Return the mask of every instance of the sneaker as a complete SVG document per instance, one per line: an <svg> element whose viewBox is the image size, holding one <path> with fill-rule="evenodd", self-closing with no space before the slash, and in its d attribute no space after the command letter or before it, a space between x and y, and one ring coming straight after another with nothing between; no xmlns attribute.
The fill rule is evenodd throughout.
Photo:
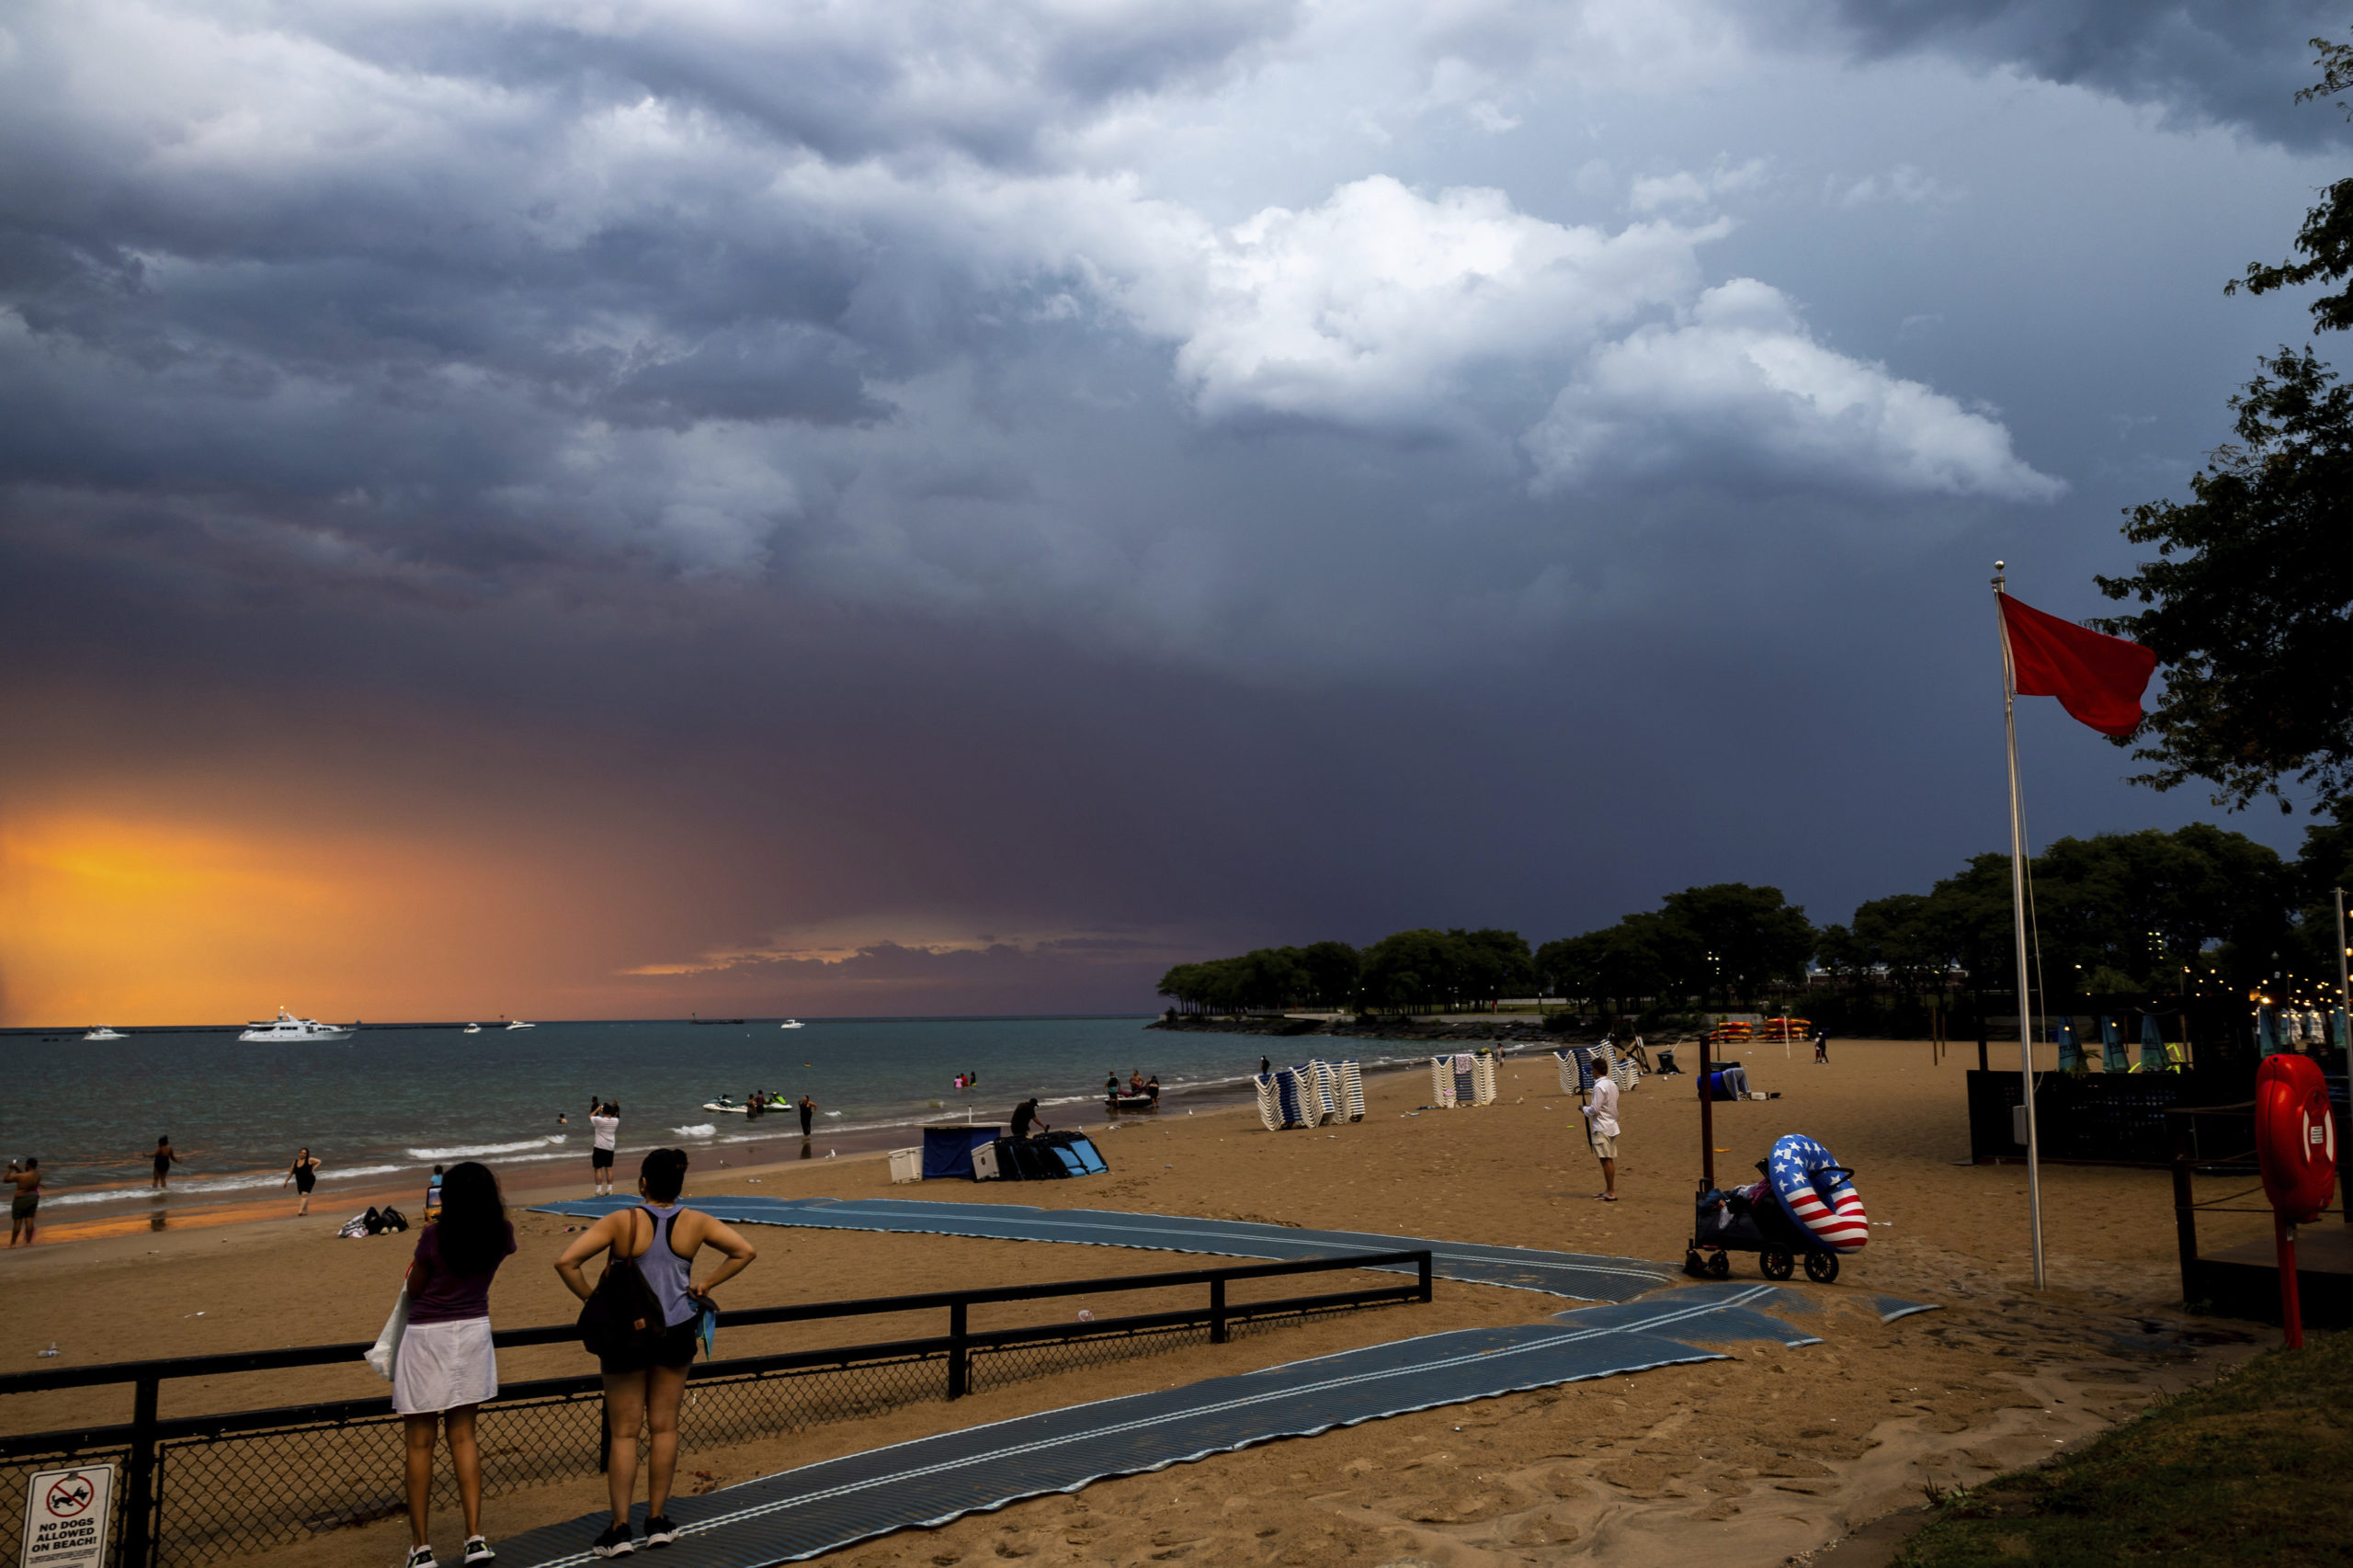
<svg viewBox="0 0 2353 1568"><path fill-rule="evenodd" d="M477 1535L468 1538L461 1561L467 1567L494 1562L497 1554L483 1536Z"/></svg>
<svg viewBox="0 0 2353 1568"><path fill-rule="evenodd" d="M599 1558L613 1558L631 1554L636 1548L629 1528L625 1525L608 1527L592 1544L592 1552Z"/></svg>
<svg viewBox="0 0 2353 1568"><path fill-rule="evenodd" d="M650 1516L645 1522L645 1543L650 1548L665 1547L676 1541L680 1531L664 1516Z"/></svg>
<svg viewBox="0 0 2353 1568"><path fill-rule="evenodd" d="M429 1544L414 1547L409 1552L405 1560L406 1568L438 1568L432 1549Z"/></svg>

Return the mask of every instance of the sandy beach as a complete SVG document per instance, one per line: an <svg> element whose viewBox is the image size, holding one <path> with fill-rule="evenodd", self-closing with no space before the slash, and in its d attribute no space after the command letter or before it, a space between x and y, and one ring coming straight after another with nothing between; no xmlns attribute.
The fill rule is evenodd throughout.
<svg viewBox="0 0 2353 1568"><path fill-rule="evenodd" d="M1374 1564L1406 1555L1454 1565L1565 1562L1780 1563L1923 1500L1923 1486L1961 1483L2052 1451L2277 1336L2256 1325L2193 1319L2179 1310L2166 1173L2053 1165L2042 1173L2052 1289L2030 1290L2023 1169L1968 1165L1961 1053L1934 1067L1925 1042L1840 1042L1826 1068L1764 1045L1745 1060L1773 1102L1716 1107L1718 1178L1737 1181L1781 1132L1806 1131L1855 1168L1875 1229L1836 1286L1798 1288L1827 1309L1807 1324L1817 1346L1731 1346L1731 1358L1457 1406L1247 1450L856 1546L831 1560L857 1563L1228 1562ZM1690 1077L1649 1080L1625 1098L1619 1204L1594 1202L1599 1176L1548 1056L1506 1062L1500 1102L1471 1110L1422 1110L1427 1076L1398 1074L1370 1083L1363 1124L1270 1135L1241 1108L1135 1119L1098 1137L1112 1173L1097 1180L1011 1186L925 1183L923 1198L1225 1217L1678 1260L1688 1233L1699 1136ZM410 1238L336 1239L344 1202L300 1221L242 1210L228 1222L63 1238L0 1259L12 1311L0 1367L17 1369L372 1337L398 1285ZM1356 1312L1051 1377L726 1449L688 1449L683 1490L714 1488L824 1457L1040 1410L1472 1324L1537 1322L1574 1303L1534 1293L1440 1280L1435 1303ZM761 1258L725 1295L741 1307L981 1285L1143 1274L1187 1265L1168 1254L1028 1243L750 1228ZM569 1320L574 1305L549 1267L573 1221L517 1211L519 1244L492 1296L494 1322L513 1327ZM688 1191L897 1197L879 1155L695 1171ZM165 1415L382 1392L358 1365L165 1386ZM404 1527L387 1518L261 1555L288 1568L380 1567L399 1556ZM588 1512L602 1496L594 1479L492 1497L485 1513L494 1537ZM722 1355L939 1331L912 1318L730 1333ZM9 1433L124 1417L112 1391L0 1400ZM1150 1295L1002 1308L973 1326L1042 1321L1045 1312L1150 1311ZM507 1380L588 1370L583 1353L563 1346L501 1354ZM585 1191L585 1171L536 1173L509 1192L516 1202ZM1866 1298L1879 1292L1938 1303L1944 1311L1882 1324ZM2208 1245L2219 1245L2263 1233L2259 1216L2215 1217Z"/></svg>

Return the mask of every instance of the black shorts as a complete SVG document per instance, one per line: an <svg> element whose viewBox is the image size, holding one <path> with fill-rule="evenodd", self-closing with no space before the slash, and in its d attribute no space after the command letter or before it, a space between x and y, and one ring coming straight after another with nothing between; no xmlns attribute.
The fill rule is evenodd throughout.
<svg viewBox="0 0 2353 1568"><path fill-rule="evenodd" d="M697 1319L690 1318L687 1323L666 1329L661 1341L649 1352L615 1356L599 1357L600 1370L607 1375L629 1375L642 1372L652 1366L681 1370L691 1364L698 1346Z"/></svg>
<svg viewBox="0 0 2353 1568"><path fill-rule="evenodd" d="M602 1148L592 1148L592 1168L597 1169L611 1168L615 1162L615 1151Z"/></svg>

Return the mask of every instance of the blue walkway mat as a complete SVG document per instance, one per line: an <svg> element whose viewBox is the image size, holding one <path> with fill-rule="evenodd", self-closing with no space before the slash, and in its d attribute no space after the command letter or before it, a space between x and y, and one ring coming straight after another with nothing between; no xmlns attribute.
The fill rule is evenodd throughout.
<svg viewBox="0 0 2353 1568"><path fill-rule="evenodd" d="M1669 1334L1716 1344L1764 1338L1797 1346L1819 1341L1759 1310L1793 1300L1777 1286L1720 1283L1671 1291L1655 1300L1563 1312L1549 1323L1456 1331L1367 1347L1175 1389L1067 1407L846 1456L668 1504L670 1518L683 1532L666 1559L672 1568L756 1568L809 1559L892 1530L941 1526L958 1517L1115 1476L1145 1472L1271 1440L1541 1387L1724 1358ZM592 1561L588 1545L610 1517L602 1511L497 1543L506 1568L576 1568Z"/></svg>
<svg viewBox="0 0 2353 1568"><path fill-rule="evenodd" d="M1223 1256L1279 1261L1426 1247L1433 1249L1433 1273L1450 1279L1526 1290L1586 1301L1628 1301L1676 1280L1680 1271L1672 1266L1636 1259L1368 1233L1310 1230L1238 1221L1083 1210L1054 1210L1013 1204L883 1199L785 1199L756 1196L722 1195L692 1199L693 1206L730 1222L1066 1243ZM614 1196L542 1206L541 1212L596 1217L636 1201Z"/></svg>

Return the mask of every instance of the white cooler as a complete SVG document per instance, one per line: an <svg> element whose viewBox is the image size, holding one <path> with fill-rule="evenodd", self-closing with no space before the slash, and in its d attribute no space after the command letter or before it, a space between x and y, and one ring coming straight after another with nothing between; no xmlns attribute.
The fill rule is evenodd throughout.
<svg viewBox="0 0 2353 1568"><path fill-rule="evenodd" d="M895 1183L917 1182L923 1179L923 1152L920 1147L893 1150L889 1154L892 1181Z"/></svg>
<svg viewBox="0 0 2353 1568"><path fill-rule="evenodd" d="M996 1145L993 1142L976 1146L972 1152L974 1180L993 1180L1000 1178Z"/></svg>

